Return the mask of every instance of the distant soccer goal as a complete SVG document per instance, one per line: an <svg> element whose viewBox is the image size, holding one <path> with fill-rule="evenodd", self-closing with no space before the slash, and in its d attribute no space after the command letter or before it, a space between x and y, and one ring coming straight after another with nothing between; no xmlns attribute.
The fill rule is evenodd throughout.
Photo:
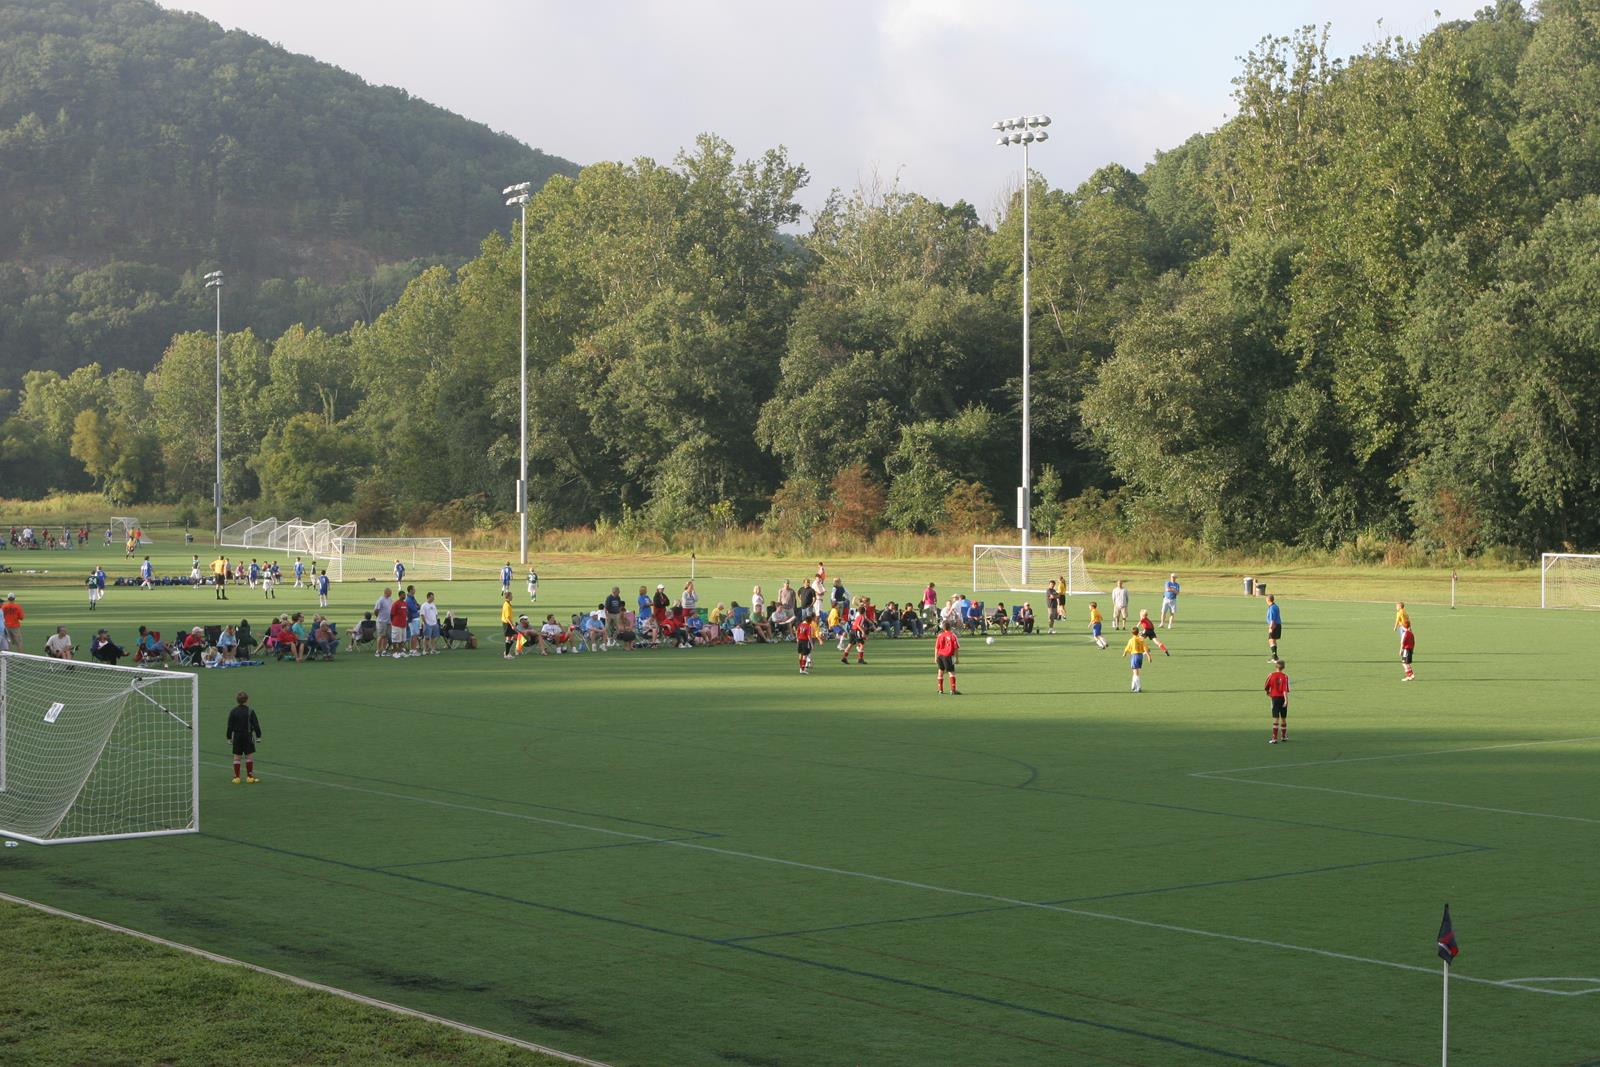
<svg viewBox="0 0 1600 1067"><path fill-rule="evenodd" d="M111 516L108 521L108 526L111 531L115 543L124 543L131 537L137 534L139 544L146 545L154 543L144 531L138 519L130 516Z"/></svg>
<svg viewBox="0 0 1600 1067"><path fill-rule="evenodd" d="M403 564L407 581L450 581L453 577L453 546L450 538L417 538L335 537L323 563L331 581L394 581L396 561Z"/></svg>
<svg viewBox="0 0 1600 1067"><path fill-rule="evenodd" d="M1600 608L1600 554L1546 553L1541 556L1541 608Z"/></svg>
<svg viewBox="0 0 1600 1067"><path fill-rule="evenodd" d="M246 547L244 537L247 531L256 523L252 517L246 517L222 527L219 545L227 547Z"/></svg>
<svg viewBox="0 0 1600 1067"><path fill-rule="evenodd" d="M199 831L198 677L193 674L106 665L0 652L0 834L41 845Z"/></svg>
<svg viewBox="0 0 1600 1067"><path fill-rule="evenodd" d="M1023 564L1023 552L1020 545L974 544L972 552L972 591L1043 592L1050 581L1058 581L1058 587L1064 586L1066 596L1100 592L1086 570L1082 548L1075 546L1028 546L1025 570Z"/></svg>

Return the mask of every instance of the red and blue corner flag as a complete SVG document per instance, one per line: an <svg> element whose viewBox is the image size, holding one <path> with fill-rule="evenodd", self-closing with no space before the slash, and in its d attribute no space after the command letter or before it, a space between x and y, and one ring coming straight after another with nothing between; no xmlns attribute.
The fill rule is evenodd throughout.
<svg viewBox="0 0 1600 1067"><path fill-rule="evenodd" d="M1437 939L1437 950L1439 957L1449 965L1459 953L1459 948L1453 931L1448 904L1445 904L1443 916Z"/></svg>

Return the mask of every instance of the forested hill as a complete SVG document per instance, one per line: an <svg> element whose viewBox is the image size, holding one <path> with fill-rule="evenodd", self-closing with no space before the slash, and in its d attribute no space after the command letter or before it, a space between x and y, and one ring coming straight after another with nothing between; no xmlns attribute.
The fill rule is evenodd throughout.
<svg viewBox="0 0 1600 1067"><path fill-rule="evenodd" d="M224 267L247 300L269 279L304 280L294 308L263 306L261 327L281 329L302 317L334 327L366 315L330 307L341 295L308 290L370 275L377 265L421 258L460 261L473 254L482 237L508 220L497 190L514 181L577 173L577 166L392 88L369 85L350 73L194 15L168 11L147 0L0 0L0 304L0 386L14 384L22 368L68 366L88 356L113 364L149 367L174 330L196 325L188 307L165 309L187 272ZM124 329L72 335L71 314L114 321ZM31 309L18 306L23 294L38 297Z"/></svg>

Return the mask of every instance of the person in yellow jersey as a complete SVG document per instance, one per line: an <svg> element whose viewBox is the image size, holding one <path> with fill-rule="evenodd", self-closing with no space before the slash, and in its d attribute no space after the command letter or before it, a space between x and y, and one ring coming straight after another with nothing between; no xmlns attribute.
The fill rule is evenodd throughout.
<svg viewBox="0 0 1600 1067"><path fill-rule="evenodd" d="M1399 632L1410 627L1410 623L1409 616L1405 606L1404 602L1396 602L1396 611L1393 630Z"/></svg>
<svg viewBox="0 0 1600 1067"><path fill-rule="evenodd" d="M1149 654L1149 647L1141 631L1135 629L1130 637L1122 655L1130 657L1130 664L1132 676L1131 691L1137 693L1142 692L1141 673L1144 663L1145 656Z"/></svg>
<svg viewBox="0 0 1600 1067"><path fill-rule="evenodd" d="M507 590L502 595L502 602L500 614L503 630L504 643L503 659L513 659L517 634L511 591Z"/></svg>
<svg viewBox="0 0 1600 1067"><path fill-rule="evenodd" d="M1089 621L1092 638L1099 648L1103 650L1108 649L1108 644L1102 633L1103 627L1103 617L1095 601L1089 603Z"/></svg>

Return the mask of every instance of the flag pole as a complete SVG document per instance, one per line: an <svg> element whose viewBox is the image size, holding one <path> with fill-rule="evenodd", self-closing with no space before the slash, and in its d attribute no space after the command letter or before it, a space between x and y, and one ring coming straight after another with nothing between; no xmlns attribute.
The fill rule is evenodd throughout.
<svg viewBox="0 0 1600 1067"><path fill-rule="evenodd" d="M1449 1017L1448 1004L1448 981L1450 970L1449 961L1441 961L1443 973L1443 1004L1442 1027L1442 1067L1448 1067L1448 1021Z"/></svg>

